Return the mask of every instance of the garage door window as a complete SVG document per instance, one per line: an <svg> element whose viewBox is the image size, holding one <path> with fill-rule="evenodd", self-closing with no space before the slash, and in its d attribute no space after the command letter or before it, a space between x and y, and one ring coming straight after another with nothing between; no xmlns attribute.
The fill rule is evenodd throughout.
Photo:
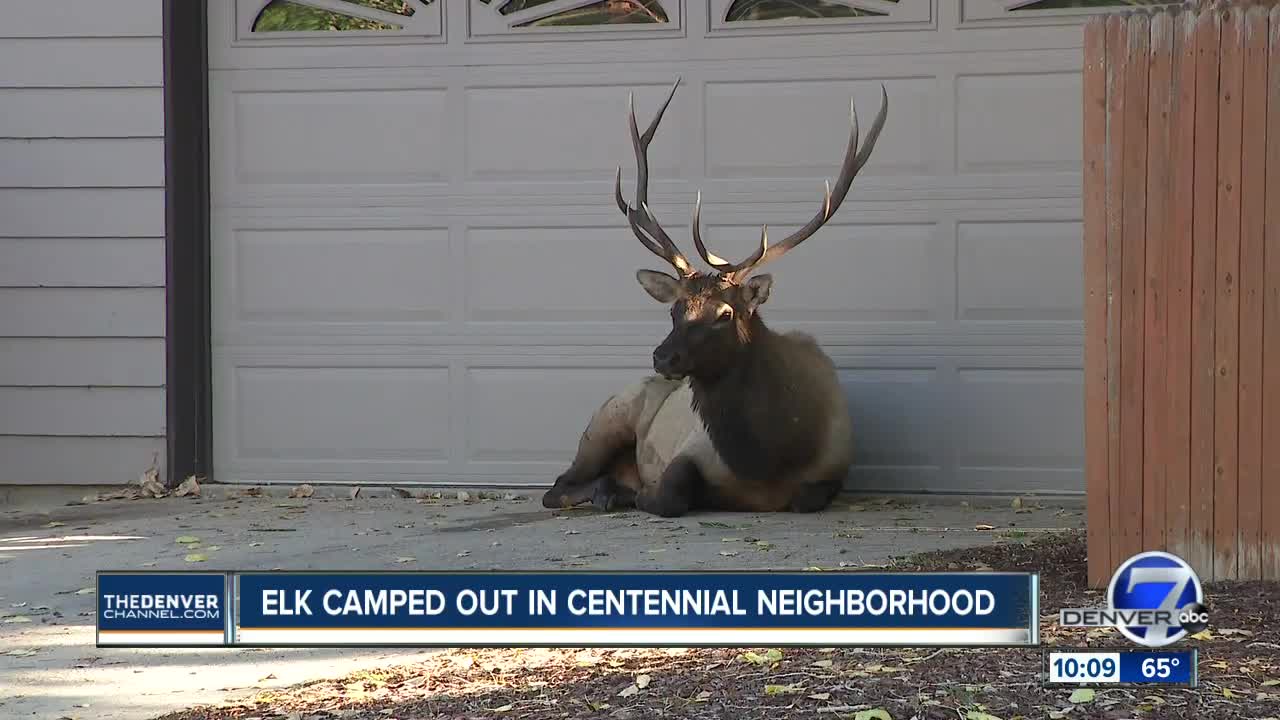
<svg viewBox="0 0 1280 720"><path fill-rule="evenodd" d="M317 37L385 38L407 35L422 37L441 36L441 0L237 0L236 8L239 40L260 41L294 41Z"/></svg>
<svg viewBox="0 0 1280 720"><path fill-rule="evenodd" d="M561 27L630 24L665 23L669 21L666 11L658 0L600 0L586 4L574 3L569 7L562 7L565 3L557 3L553 0L480 0L496 9L502 16L523 15L529 19L515 21L513 27Z"/></svg>
<svg viewBox="0 0 1280 720"><path fill-rule="evenodd" d="M1097 13L1165 5L1181 5L1182 3L1169 0L961 0L962 24L1000 25L1021 24L1056 24L1080 22Z"/></svg>
<svg viewBox="0 0 1280 720"><path fill-rule="evenodd" d="M819 32L827 30L846 32L862 28L882 30L898 27L927 25L932 22L933 4L927 0L708 0L710 25L709 30L714 34L728 33Z"/></svg>

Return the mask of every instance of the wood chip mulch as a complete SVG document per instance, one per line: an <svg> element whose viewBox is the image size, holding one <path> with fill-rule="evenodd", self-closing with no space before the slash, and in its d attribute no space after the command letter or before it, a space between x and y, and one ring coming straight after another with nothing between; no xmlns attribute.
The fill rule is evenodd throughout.
<svg viewBox="0 0 1280 720"><path fill-rule="evenodd" d="M394 720L485 718L639 720L643 718L823 718L861 720L1016 720L1065 719L1254 720L1280 717L1280 582L1207 583L1211 622L1208 637L1175 645L1200 648L1200 687L1194 690L1101 688L1091 697L1072 697L1072 688L1046 689L1041 682L1042 649L816 649L652 650L458 650L437 653L418 663L257 693L236 704L194 708L162 716L155 720L329 720ZM1072 532L1029 541L930 553L896 561L891 569L929 571L986 569L1042 573L1042 639L1047 646L1136 648L1115 631L1057 627L1059 607L1101 605L1100 593L1086 590L1084 534Z"/></svg>

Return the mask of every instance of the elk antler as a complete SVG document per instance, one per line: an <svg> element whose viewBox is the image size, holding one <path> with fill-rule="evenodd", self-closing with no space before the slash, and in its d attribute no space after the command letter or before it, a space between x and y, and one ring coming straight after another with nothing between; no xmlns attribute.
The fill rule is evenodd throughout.
<svg viewBox="0 0 1280 720"><path fill-rule="evenodd" d="M767 224L762 228L761 243L758 249L748 258L738 263L731 263L711 253L702 242L699 225L701 200L700 192L694 211L692 231L695 244L702 258L722 276L732 280L753 270L781 256L811 236L830 219L846 197L854 179L867 161L877 141L886 119L888 99L883 83L881 107L868 134L866 144L859 149L859 126L855 102L850 99L851 131L845 157L833 193L829 180L826 184L823 206L807 224L772 247L768 245Z"/></svg>
<svg viewBox="0 0 1280 720"><path fill-rule="evenodd" d="M647 204L648 178L648 164L647 151L664 113L670 103L681 80L677 78L666 100L658 110L644 134L639 133L635 115L633 94L628 96L629 125L637 163L637 174L636 207L630 206L623 197L621 185L621 166L618 167L615 185L615 198L619 208L627 218L630 226L636 236L646 248L672 265L686 278L696 273L688 261L679 251L670 237L662 228Z"/></svg>

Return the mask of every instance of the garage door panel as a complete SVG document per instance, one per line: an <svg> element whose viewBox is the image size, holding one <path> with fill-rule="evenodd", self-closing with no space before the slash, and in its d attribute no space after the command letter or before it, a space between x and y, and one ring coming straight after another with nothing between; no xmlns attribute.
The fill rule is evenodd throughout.
<svg viewBox="0 0 1280 720"><path fill-rule="evenodd" d="M628 228L616 222L607 226L491 228L471 228L467 230L466 315L468 322L476 324L496 321L542 323L553 325L572 324L585 321L618 324L652 322L661 317L660 306L646 294L634 278L637 267L663 267L662 261L645 251ZM666 228L676 236L683 236L688 232L675 223ZM475 325L469 330L483 333L483 326ZM558 332L560 328L548 327L549 332Z"/></svg>
<svg viewBox="0 0 1280 720"><path fill-rule="evenodd" d="M237 181L246 184L275 183L347 183L386 184L440 182L448 175L448 116L445 90L430 89L292 90L285 92L237 92L234 97L234 174Z"/></svg>
<svg viewBox="0 0 1280 720"><path fill-rule="evenodd" d="M1083 300L1081 238L1082 224L1078 221L1044 221L1040 222L967 222L958 224L958 256L957 261L959 317L963 320L984 321L1058 321L1081 322Z"/></svg>
<svg viewBox="0 0 1280 720"><path fill-rule="evenodd" d="M963 75L956 78L957 116L957 164L960 172L1031 172L1078 171L1082 154L1081 73L1073 72L1038 73L1026 72L979 75Z"/></svg>
<svg viewBox="0 0 1280 720"><path fill-rule="evenodd" d="M642 133L670 90L670 79L659 82L638 82L625 85L543 85L536 87L471 87L466 90L466 178L554 181L612 178L618 165L622 164L630 192L634 190L634 154L627 131L626 94L634 91L637 121ZM681 176L681 157L687 151L679 128L689 115L691 97L672 102L664 116L662 129L649 147L650 172L660 177Z"/></svg>
<svg viewBox="0 0 1280 720"><path fill-rule="evenodd" d="M220 291L231 302L220 324L230 330L243 323L303 325L310 323L437 323L449 319L453 279L450 271L448 230L444 228L404 228L331 227L303 229L273 228L236 230L233 243L218 245L229 257L218 258Z"/></svg>
<svg viewBox="0 0 1280 720"><path fill-rule="evenodd" d="M572 460L580 435L594 412L612 395L652 373L652 369L638 363L633 367L594 367L568 366L527 368L515 367L469 367L467 375L466 395L467 437L467 464L480 471L495 463L524 468L529 463L553 463L566 464Z"/></svg>
<svg viewBox="0 0 1280 720"><path fill-rule="evenodd" d="M915 322L939 320L932 269L935 257L947 249L938 243L935 224L864 224L831 222L767 270L775 275L774 291L763 311L769 318L781 321L821 321L825 323ZM704 239L719 254L736 260L748 256L759 242L759 225L710 225ZM770 227L770 239L776 243L795 227ZM807 221L815 208L810 207L804 217L794 212L778 219Z"/></svg>
<svg viewBox="0 0 1280 720"><path fill-rule="evenodd" d="M878 468L882 470L939 467L944 463L943 449L940 441L943 436L941 419L937 411L937 397L939 393L939 373L937 368L900 368L853 367L840 370L839 375L852 416L856 467Z"/></svg>
<svg viewBox="0 0 1280 720"><path fill-rule="evenodd" d="M858 177L867 179L879 175L931 175L946 169L945 157L939 152L942 136L937 77L930 76L865 80L743 80L707 82L705 91L706 123L703 143L707 176L715 178L760 177L802 177L835 178L850 134L850 97L855 101L863 138L867 134L881 104L880 84L884 83L891 102L890 115L872 156Z"/></svg>
<svg viewBox="0 0 1280 720"><path fill-rule="evenodd" d="M1019 469L1026 471L1046 469L1080 470L1083 448L1083 371L1077 368L1019 367L962 367L957 372L958 396L948 412L956 423L952 430L959 467Z"/></svg>
<svg viewBox="0 0 1280 720"><path fill-rule="evenodd" d="M248 367L235 367L230 374L231 388L225 388L223 394L235 396L234 406L225 409L234 421L237 459L357 460L362 461L405 460L447 462L449 443L449 372L447 367Z"/></svg>

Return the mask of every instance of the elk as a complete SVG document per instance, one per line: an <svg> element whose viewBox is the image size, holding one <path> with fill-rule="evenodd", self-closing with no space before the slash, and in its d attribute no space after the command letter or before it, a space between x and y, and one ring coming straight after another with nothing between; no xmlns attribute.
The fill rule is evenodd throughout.
<svg viewBox="0 0 1280 720"><path fill-rule="evenodd" d="M655 372L613 395L596 410L580 438L575 458L541 499L545 508L565 508L588 502L602 511L626 506L664 517L681 516L691 511L814 512L825 509L840 491L853 461L852 422L834 365L812 336L798 331L778 332L766 326L759 309L770 298L772 275L751 273L791 250L820 229L840 207L854 179L869 158L885 122L888 100L883 84L881 107L861 147L855 103L850 101L851 133L835 188L828 181L821 208L808 223L776 244L769 245L767 224L762 229L759 247L746 259L734 264L709 251L700 234L701 191L693 208L692 240L711 272L697 271L665 232L648 205L648 148L680 82L678 78L643 135L637 128L633 95L628 98L629 123L638 176L634 206L623 199L621 166L615 180L615 201L640 244L676 269L677 275L642 268L635 273L640 286L655 300L669 306L672 328L651 356Z"/></svg>

